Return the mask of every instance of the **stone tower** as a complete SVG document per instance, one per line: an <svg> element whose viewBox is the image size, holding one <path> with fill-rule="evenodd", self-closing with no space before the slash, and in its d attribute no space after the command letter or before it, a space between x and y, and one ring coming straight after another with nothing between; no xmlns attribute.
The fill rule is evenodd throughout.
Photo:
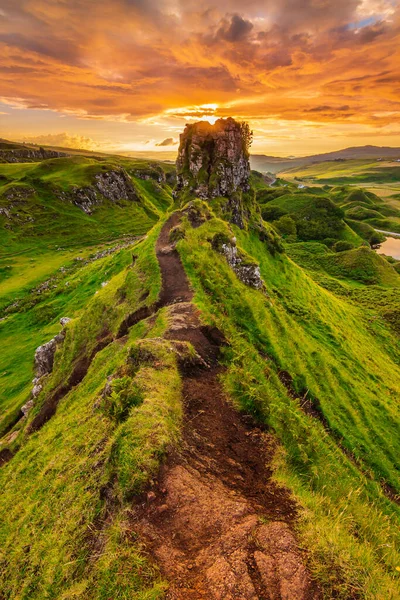
<svg viewBox="0 0 400 600"><path fill-rule="evenodd" d="M180 143L177 161L177 192L186 190L203 199L209 199L217 197L225 197L231 199L239 194L250 190L249 178L250 174L250 169L248 148L249 142L249 129L247 123L240 123L231 118L217 120L214 126L204 121L186 125L184 132L180 136Z"/></svg>

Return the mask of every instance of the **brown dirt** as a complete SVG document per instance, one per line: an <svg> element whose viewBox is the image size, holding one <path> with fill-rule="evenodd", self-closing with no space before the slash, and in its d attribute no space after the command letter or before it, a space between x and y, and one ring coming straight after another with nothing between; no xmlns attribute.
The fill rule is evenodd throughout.
<svg viewBox="0 0 400 600"><path fill-rule="evenodd" d="M157 306L160 307L179 302L190 302L193 297L193 293L190 288L189 284L178 253L174 246L169 240L169 234L172 228L179 224L181 214L176 211L168 220L162 229L156 244L156 252L162 275L162 288Z"/></svg>
<svg viewBox="0 0 400 600"><path fill-rule="evenodd" d="M296 506L288 491L272 481L270 464L274 453L274 439L254 424L251 419L240 415L225 396L219 378L223 370L218 363L219 346L225 341L218 330L200 325L198 310L190 302L191 292L178 255L164 250L170 228L179 223L179 215L174 215L163 228L157 248L165 287L170 280L175 287L163 290L162 298L170 304L168 339L191 342L203 360L199 365L182 367L184 414L181 448L171 452L146 496L133 507L132 526L144 542L147 550L170 584L166 597L170 600L308 600L320 597L304 566L304 557L298 547L291 526L296 516Z"/></svg>
<svg viewBox="0 0 400 600"><path fill-rule="evenodd" d="M2 466L8 462L13 458L13 454L11 450L7 448L3 448L5 449L0 450L0 466Z"/></svg>

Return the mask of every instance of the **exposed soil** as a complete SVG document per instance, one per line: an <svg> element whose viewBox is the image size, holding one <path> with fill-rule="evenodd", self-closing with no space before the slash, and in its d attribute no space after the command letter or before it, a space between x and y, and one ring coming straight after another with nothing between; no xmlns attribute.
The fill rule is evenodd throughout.
<svg viewBox="0 0 400 600"><path fill-rule="evenodd" d="M163 227L156 244L156 252L162 275L162 288L157 306L160 307L179 302L187 302L191 301L193 297L193 293L189 286L189 283L184 270L178 253L174 246L169 240L169 234L172 228L180 223L181 213L175 212L168 220Z"/></svg>
<svg viewBox="0 0 400 600"><path fill-rule="evenodd" d="M10 449L6 448L5 448L1 450L0 451L0 466L2 466L8 462L13 458L13 454Z"/></svg>
<svg viewBox="0 0 400 600"><path fill-rule="evenodd" d="M150 554L170 584L166 597L171 600L309 600L321 597L304 566L304 557L297 544L291 526L296 516L296 506L288 491L272 482L270 465L274 452L274 439L254 424L251 419L240 415L225 396L219 378L223 369L218 363L219 350L225 339L217 329L201 326L198 310L190 302L192 294L178 254L169 249L168 232L179 220L179 215L174 215L163 228L157 247L163 278L163 302L174 305L169 309L170 328L166 336L171 340L190 341L202 358L201 366L182 366L184 418L181 448L170 453L151 489L133 508L133 528L140 536Z"/></svg>

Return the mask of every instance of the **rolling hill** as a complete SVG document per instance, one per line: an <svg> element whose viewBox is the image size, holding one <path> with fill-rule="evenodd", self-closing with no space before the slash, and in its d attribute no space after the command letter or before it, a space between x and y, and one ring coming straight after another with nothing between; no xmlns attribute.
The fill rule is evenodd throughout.
<svg viewBox="0 0 400 600"><path fill-rule="evenodd" d="M177 170L169 165L125 158L62 157L30 163L0 165L1 284L0 343L1 428L0 573L3 596L9 600L136 598L142 600L166 598L263 598L267 590L286 599L399 600L399 393L400 277L395 264L376 254L370 246L370 222L385 210L385 203L375 195L348 188L301 190L294 183L271 182L250 170L241 127L231 119L213 127L193 126L185 130ZM199 170L191 157L194 142L207 169ZM216 143L225 135L230 144Z"/></svg>
<svg viewBox="0 0 400 600"><path fill-rule="evenodd" d="M251 155L251 165L253 169L261 172L282 173L292 169L296 169L320 163L332 162L338 162L352 160L375 161L379 159L389 159L396 160L400 159L400 148L392 147L364 146L352 147L337 151L326 153L302 157L286 158L280 158L262 155ZM324 172L325 167L322 167L322 172ZM336 167L332 165L332 170Z"/></svg>

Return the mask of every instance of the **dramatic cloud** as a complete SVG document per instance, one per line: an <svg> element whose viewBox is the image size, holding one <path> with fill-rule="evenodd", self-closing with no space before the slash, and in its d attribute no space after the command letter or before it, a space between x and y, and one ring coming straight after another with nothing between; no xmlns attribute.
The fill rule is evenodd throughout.
<svg viewBox="0 0 400 600"><path fill-rule="evenodd" d="M216 40L221 39L225 40L229 42L237 42L242 40L246 38L253 28L253 23L243 18L240 15L236 14L229 19L223 19L222 23L218 30L216 36Z"/></svg>
<svg viewBox="0 0 400 600"><path fill-rule="evenodd" d="M72 135L72 136L66 133L61 133L57 134L51 134L27 137L22 138L20 141L41 145L69 148L75 148L89 150L99 150L99 145L92 139L84 136Z"/></svg>
<svg viewBox="0 0 400 600"><path fill-rule="evenodd" d="M158 143L154 144L159 147L172 146L177 144L178 142L171 137L167 138L165 138L162 142Z"/></svg>
<svg viewBox="0 0 400 600"><path fill-rule="evenodd" d="M81 121L98 122L98 130L104 131L108 122L148 124L147 137L173 139L186 120L230 115L249 120L259 134L283 123L296 122L298 132L303 122L303 139L311 127L321 125L370 127L378 133L382 127L395 127L400 106L400 17L399 0L247 0L207 0L201 4L196 0L62 0L3 0L0 15L0 88L3 103L19 110L48 110ZM387 115L376 117L377 111Z"/></svg>

